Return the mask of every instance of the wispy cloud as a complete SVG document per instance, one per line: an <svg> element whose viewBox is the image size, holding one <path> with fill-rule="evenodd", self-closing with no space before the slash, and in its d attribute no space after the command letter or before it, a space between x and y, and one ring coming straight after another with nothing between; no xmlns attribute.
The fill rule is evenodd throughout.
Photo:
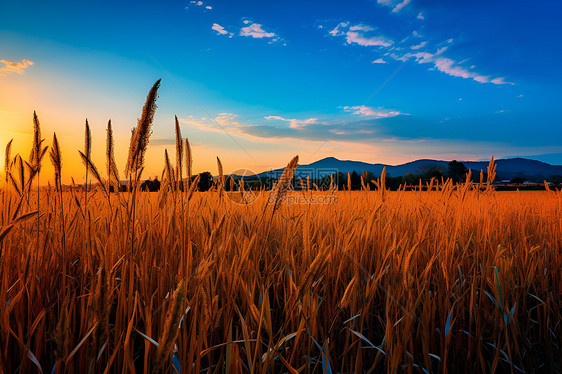
<svg viewBox="0 0 562 374"><path fill-rule="evenodd" d="M24 74L26 68L34 64L34 62L26 59L24 59L18 62L13 62L5 60L0 60L0 63L4 64L4 66L0 68L0 76L4 76L9 73L11 73Z"/></svg>
<svg viewBox="0 0 562 374"><path fill-rule="evenodd" d="M289 127L292 128L302 128L307 125L314 124L318 123L318 118L310 118L302 120L296 119L289 119L279 116L278 116L272 115L274 116L269 116L263 117L267 120L276 120L285 122L289 122Z"/></svg>
<svg viewBox="0 0 562 374"><path fill-rule="evenodd" d="M388 63L384 60L385 59L379 58L371 62L374 64L384 64Z"/></svg>
<svg viewBox="0 0 562 374"><path fill-rule="evenodd" d="M403 1L394 7L392 11L393 13L397 13L405 7L405 6L409 4L411 0L403 0Z"/></svg>
<svg viewBox="0 0 562 374"><path fill-rule="evenodd" d="M426 46L427 45L427 41L423 41L425 42L422 42L416 45L412 45L409 49L416 50L420 49Z"/></svg>
<svg viewBox="0 0 562 374"><path fill-rule="evenodd" d="M354 114L364 116L362 117L379 118L386 118L393 117L406 114L395 110L380 108L376 108L362 105L360 106L343 106L344 111L351 112Z"/></svg>
<svg viewBox="0 0 562 374"><path fill-rule="evenodd" d="M464 67L459 63L452 59L441 56L449 47L443 47L434 53L425 52L407 53L401 56L393 53L389 55L396 60L405 61L413 58L418 64L431 63L439 71L454 77L458 77L473 80L480 83L491 83L497 85L502 85L507 84L514 85L514 83L505 81L505 77L500 77L492 78L488 76L477 73Z"/></svg>
<svg viewBox="0 0 562 374"><path fill-rule="evenodd" d="M347 44L357 44L363 46L373 46L388 47L394 43L391 39L378 35L373 35L375 28L363 24L359 24L350 26L350 22L341 22L333 29L328 33L333 36L344 36Z"/></svg>
<svg viewBox="0 0 562 374"><path fill-rule="evenodd" d="M411 0L377 0L378 3L384 6L390 7L394 8L392 10L393 13L397 13L401 10L411 2Z"/></svg>
<svg viewBox="0 0 562 374"><path fill-rule="evenodd" d="M423 12L422 12L418 13L418 14L416 18L420 20L424 20L425 18L423 14Z"/></svg>

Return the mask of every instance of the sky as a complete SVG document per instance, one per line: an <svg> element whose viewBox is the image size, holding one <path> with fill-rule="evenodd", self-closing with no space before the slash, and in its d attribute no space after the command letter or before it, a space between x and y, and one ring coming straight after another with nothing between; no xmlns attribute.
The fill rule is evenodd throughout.
<svg viewBox="0 0 562 374"><path fill-rule="evenodd" d="M258 172L283 166L297 153L303 165L328 156L365 162L397 164L421 158L469 160L524 156L562 165L561 69L562 1L443 1L439 0L273 1L99 1L95 2L59 1L3 2L0 13L0 148L13 138L13 154L20 153L26 160L30 150L33 113L36 109L47 146L55 131L62 147L63 179L80 181L84 173L77 151L82 150L85 118L92 128L94 162L103 168L107 120L111 119L115 132L117 164L124 170L131 130L136 124L149 89L157 79L162 78L152 136L147 154L146 175L161 175L165 148L174 155L174 114L180 119L182 135L193 145L194 170L216 172L216 155L221 158L226 174L245 167Z"/></svg>

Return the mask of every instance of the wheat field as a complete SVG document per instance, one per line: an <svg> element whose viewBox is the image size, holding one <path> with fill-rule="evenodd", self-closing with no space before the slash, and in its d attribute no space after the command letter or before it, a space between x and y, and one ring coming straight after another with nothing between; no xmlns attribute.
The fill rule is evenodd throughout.
<svg viewBox="0 0 562 374"><path fill-rule="evenodd" d="M536 192L496 192L491 183L473 184L471 180L455 185L450 181L413 190L386 191L383 175L359 191L293 190L293 175L299 159L293 158L273 190L255 192L255 201L240 203L225 191L225 177L218 159L218 176L211 191L199 192L191 174L191 149L178 133L175 166L166 153L164 186L157 193L143 192L139 187L159 81L148 96L140 121L132 136L127 171L131 192L109 192L120 177L112 155L113 141L108 133L106 169L100 172L91 161L88 148L91 137L87 127L82 157L92 186L61 186L64 156L54 138L49 153L56 175L39 173L46 150L37 117L33 152L28 163L7 153L7 176L1 191L0 252L0 373L47 372L63 373L102 372L249 372L332 373L395 372L560 372L562 321L562 192L555 190ZM287 204L294 197L306 202L319 195L333 197L331 204ZM51 187L37 187L40 180L50 180ZM487 177L493 179L493 160Z"/></svg>

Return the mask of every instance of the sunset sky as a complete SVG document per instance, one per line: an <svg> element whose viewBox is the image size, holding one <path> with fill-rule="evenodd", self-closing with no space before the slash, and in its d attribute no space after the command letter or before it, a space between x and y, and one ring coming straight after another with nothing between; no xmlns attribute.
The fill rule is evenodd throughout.
<svg viewBox="0 0 562 374"><path fill-rule="evenodd" d="M37 112L48 145L55 130L63 148L63 178L81 180L83 173L77 150L83 148L84 119L88 118L94 136L94 162L104 166L105 127L110 118L114 126L118 166L123 173L130 135L150 87L160 77L162 81L145 175L160 175L165 148L174 153L173 115L181 119L182 133L193 145L195 171L216 171L216 155L220 157L227 173L239 168L249 168L258 172L283 166L297 153L306 164L327 156L368 162L399 163L421 158L470 160L514 156L527 156L562 165L562 73L559 65L562 58L562 3L558 1L435 1L407 0L307 1L187 1L82 2L78 1L4 1L0 11L0 149L13 137L14 152L29 157L33 109Z"/></svg>

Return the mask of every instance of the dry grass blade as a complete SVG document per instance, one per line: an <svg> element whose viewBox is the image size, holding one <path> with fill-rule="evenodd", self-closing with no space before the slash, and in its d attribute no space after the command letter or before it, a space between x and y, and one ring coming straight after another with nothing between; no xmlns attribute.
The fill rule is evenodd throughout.
<svg viewBox="0 0 562 374"><path fill-rule="evenodd" d="M89 158L80 151L78 151L81 157L83 162L87 168L93 175L94 177L98 182L103 192L107 195L108 193L107 187L105 182L103 180L96 167Z"/></svg>

